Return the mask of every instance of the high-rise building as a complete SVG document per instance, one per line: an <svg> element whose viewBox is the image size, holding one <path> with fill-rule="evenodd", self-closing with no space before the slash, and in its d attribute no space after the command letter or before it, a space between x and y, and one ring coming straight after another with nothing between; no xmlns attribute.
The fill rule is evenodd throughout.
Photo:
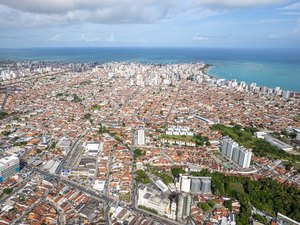
<svg viewBox="0 0 300 225"><path fill-rule="evenodd" d="M231 140L227 142L226 149L226 153L225 153L228 158L232 158L233 153L234 149L238 147L238 144L235 142Z"/></svg>
<svg viewBox="0 0 300 225"><path fill-rule="evenodd" d="M1 182L8 179L12 176L20 171L20 169L19 158L15 156L6 156L8 157L1 158L0 161L0 182Z"/></svg>
<svg viewBox="0 0 300 225"><path fill-rule="evenodd" d="M181 191L186 192L186 193L190 192L191 182L191 178L192 177L183 175L181 176L180 177L180 187Z"/></svg>
<svg viewBox="0 0 300 225"><path fill-rule="evenodd" d="M194 193L199 193L201 189L201 181L202 180L198 179L194 178L196 179L192 179L191 184L191 192Z"/></svg>
<svg viewBox="0 0 300 225"><path fill-rule="evenodd" d="M202 184L201 186L201 190L203 194L207 194L211 193L211 178L209 177L205 178L207 179L202 178L201 180Z"/></svg>
<svg viewBox="0 0 300 225"><path fill-rule="evenodd" d="M181 191L187 193L195 193L210 194L211 192L211 177L192 176L188 175L184 175L180 174L179 184L180 190Z"/></svg>
<svg viewBox="0 0 300 225"><path fill-rule="evenodd" d="M283 91L282 93L282 97L286 99L288 99L290 96L290 91Z"/></svg>
<svg viewBox="0 0 300 225"><path fill-rule="evenodd" d="M228 159L231 160L235 162L238 162L239 158L239 156L240 152L238 147L233 149L233 153L231 158Z"/></svg>
<svg viewBox="0 0 300 225"><path fill-rule="evenodd" d="M144 127L143 126L139 126L138 133L138 143L136 144L141 145L145 145L145 138Z"/></svg>
<svg viewBox="0 0 300 225"><path fill-rule="evenodd" d="M177 221L178 221L182 222L187 220L189 218L191 211L191 205L192 199L190 195L185 195L181 194L183 195L179 195L178 199L177 214Z"/></svg>
<svg viewBox="0 0 300 225"><path fill-rule="evenodd" d="M222 154L228 159L233 161L243 168L249 168L250 166L252 154L251 149L247 149L240 146L230 138L226 138L222 141L221 152Z"/></svg>

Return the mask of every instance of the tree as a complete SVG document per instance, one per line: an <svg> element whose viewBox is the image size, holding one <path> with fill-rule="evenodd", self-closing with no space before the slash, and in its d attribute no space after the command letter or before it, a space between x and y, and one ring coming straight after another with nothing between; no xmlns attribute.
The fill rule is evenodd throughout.
<svg viewBox="0 0 300 225"><path fill-rule="evenodd" d="M185 173L185 170L182 168L177 168L179 167L175 168L172 168L171 171L173 175L177 175Z"/></svg>
<svg viewBox="0 0 300 225"><path fill-rule="evenodd" d="M2 119L7 115L8 115L6 112L2 111L0 111L0 119Z"/></svg>
<svg viewBox="0 0 300 225"><path fill-rule="evenodd" d="M212 200L210 200L206 202L212 209L214 207L216 203Z"/></svg>
<svg viewBox="0 0 300 225"><path fill-rule="evenodd" d="M11 194L11 193L13 189L11 188L5 188L4 190L3 188L3 193L6 194Z"/></svg>
<svg viewBox="0 0 300 225"><path fill-rule="evenodd" d="M205 212L207 212L210 208L208 204L206 203L198 203L197 206L203 210Z"/></svg>
<svg viewBox="0 0 300 225"><path fill-rule="evenodd" d="M91 114L90 113L86 113L86 115L85 113L83 119L87 119L86 120L91 118Z"/></svg>
<svg viewBox="0 0 300 225"><path fill-rule="evenodd" d="M77 94L73 94L73 98L72 102L81 102L82 101Z"/></svg>
<svg viewBox="0 0 300 225"><path fill-rule="evenodd" d="M146 184L150 183L150 179L145 172L146 171L141 170L137 170L136 173L136 178L135 176L136 181L140 182L141 183Z"/></svg>
<svg viewBox="0 0 300 225"><path fill-rule="evenodd" d="M143 155L145 155L145 154L141 149L137 148L134 150L134 160L135 160L139 157Z"/></svg>
<svg viewBox="0 0 300 225"><path fill-rule="evenodd" d="M224 204L224 207L229 209L232 210L232 201L230 200L225 200L223 204Z"/></svg>

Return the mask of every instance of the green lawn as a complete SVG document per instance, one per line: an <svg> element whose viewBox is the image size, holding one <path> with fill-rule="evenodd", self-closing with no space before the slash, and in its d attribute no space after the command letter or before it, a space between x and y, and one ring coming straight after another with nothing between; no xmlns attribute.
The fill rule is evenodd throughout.
<svg viewBox="0 0 300 225"><path fill-rule="evenodd" d="M179 135L170 135L164 134L159 137L161 138L171 140L181 141L188 142L193 142L193 136Z"/></svg>

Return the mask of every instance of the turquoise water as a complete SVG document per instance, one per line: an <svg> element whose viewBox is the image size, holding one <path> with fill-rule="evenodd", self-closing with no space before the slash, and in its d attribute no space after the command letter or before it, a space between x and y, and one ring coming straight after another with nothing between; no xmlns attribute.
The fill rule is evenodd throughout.
<svg viewBox="0 0 300 225"><path fill-rule="evenodd" d="M296 64L279 63L261 62L237 62L228 61L224 62L214 62L212 67L207 70L207 73L216 77L223 78L228 80L235 79L239 81L244 81L249 84L250 83L255 83L273 88L278 86L284 89L299 91L300 89L300 66Z"/></svg>
<svg viewBox="0 0 300 225"><path fill-rule="evenodd" d="M78 62L97 62L101 63L115 61L121 61L147 63L157 63L161 64L170 63L177 63L204 62L214 65L207 72L221 78L230 79L234 79L248 83L256 83L260 86L276 87L279 86L283 89L296 91L300 92L300 49L245 49L189 48L32 48L30 49L0 49L0 59L8 59L16 61L40 60L47 61Z"/></svg>

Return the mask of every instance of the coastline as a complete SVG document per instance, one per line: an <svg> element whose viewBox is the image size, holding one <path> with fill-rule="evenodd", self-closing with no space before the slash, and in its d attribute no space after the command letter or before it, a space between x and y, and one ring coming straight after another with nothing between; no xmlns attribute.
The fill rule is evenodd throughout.
<svg viewBox="0 0 300 225"><path fill-rule="evenodd" d="M256 84L257 87L264 87L269 89L273 89L273 90L279 87L281 90L286 91L294 92L298 94L299 96L300 92L300 82L299 85L295 88L286 88L286 84L285 86L282 86L282 82L285 81L286 81L285 78L282 79L280 84L273 85L267 84L266 85L265 80L261 80L253 78L253 80L249 81L249 80L238 77L229 77L225 75L219 75L210 73L210 70L214 69L214 66L215 65L206 63L205 66L205 67L202 71L202 73L212 78L217 79L225 79L223 80L228 81L237 80L235 81L239 83L243 82L247 84L248 85L252 84ZM294 82L294 84L297 84L297 82ZM220 70L224 69L225 68L221 68ZM279 78L274 78L277 79Z"/></svg>
<svg viewBox="0 0 300 225"><path fill-rule="evenodd" d="M206 75L210 77L212 77L217 78L213 76L207 73L209 72L207 70L213 66L212 64L205 63L204 67L201 69L201 72Z"/></svg>
<svg viewBox="0 0 300 225"><path fill-rule="evenodd" d="M213 74L209 71L215 67L214 63L208 62L210 63L205 63L205 60L201 60L186 62L181 61L177 62L167 62L163 59L155 60L156 62L145 61L133 60L123 60L119 61L115 60L104 60L103 62L99 61L89 61L65 62L64 60L60 61L58 59L54 61L50 60L51 61L45 61L41 59L32 61L30 60L15 61L7 58L8 59L0 58L0 66L3 65L17 62L23 64L21 63L34 62L39 62L44 63L49 65L68 64L90 64L99 65L107 63L132 63L154 65L182 64L192 64L203 63L204 65L200 71L205 75L211 78L216 79L223 79L227 82L235 80L239 83L244 83L248 85L252 84L256 84L257 87L261 87L269 89L275 89L275 87L280 87L281 90L286 91L294 92L298 94L300 93L300 88L294 88L297 82L293 82L294 86L291 88L286 88L288 85L282 86L282 79L280 84L273 85L269 85L263 79L261 80L250 77L253 80L249 81L249 80L237 77L233 77L229 78L226 74L226 72L223 75L219 75ZM223 67L228 65L224 61L222 67L220 70L224 69ZM292 82L288 80L288 83L292 83ZM235 73L240 74L240 71ZM0 70L1 73L1 67Z"/></svg>

